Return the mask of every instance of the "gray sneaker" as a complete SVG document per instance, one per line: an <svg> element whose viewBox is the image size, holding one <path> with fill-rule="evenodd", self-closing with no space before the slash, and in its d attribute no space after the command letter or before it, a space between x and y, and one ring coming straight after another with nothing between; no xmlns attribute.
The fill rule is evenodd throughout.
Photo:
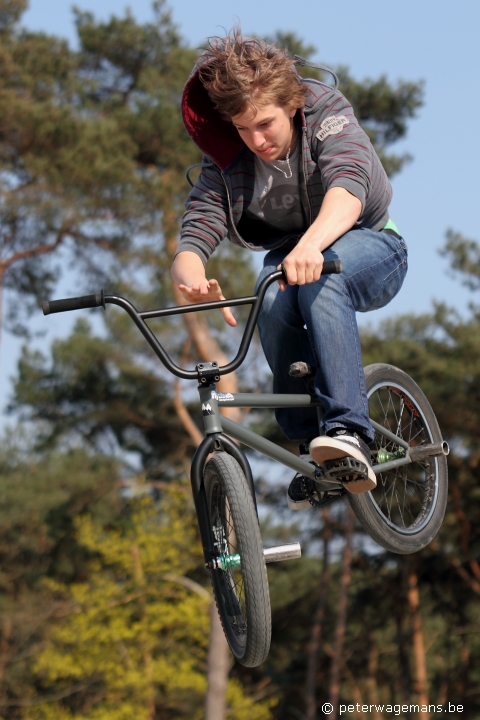
<svg viewBox="0 0 480 720"><path fill-rule="evenodd" d="M313 496L315 500L319 500L317 490L313 481L297 472L291 483L287 491L287 501L288 507L292 510L302 510L313 507L309 500L305 488ZM312 459L309 453L309 446L310 440L299 445L299 458L311 464Z"/></svg>
<svg viewBox="0 0 480 720"><path fill-rule="evenodd" d="M371 457L369 447L357 433L343 428L338 428L332 436L327 435L318 437L310 442L310 452L312 459L326 470L324 480L335 482L341 482L345 489L354 494L359 494L373 490L377 486L376 477L371 464ZM348 462L347 458L352 458L357 462L352 463Z"/></svg>

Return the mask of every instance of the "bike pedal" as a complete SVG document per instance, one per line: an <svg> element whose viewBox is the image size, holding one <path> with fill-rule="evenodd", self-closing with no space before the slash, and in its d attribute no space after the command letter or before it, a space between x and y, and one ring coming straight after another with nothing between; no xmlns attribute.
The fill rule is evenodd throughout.
<svg viewBox="0 0 480 720"><path fill-rule="evenodd" d="M348 457L341 458L331 461L326 462L323 467L325 480L333 482L340 482L344 484L349 482L353 482L360 479L368 479L368 469L366 464L354 458Z"/></svg>

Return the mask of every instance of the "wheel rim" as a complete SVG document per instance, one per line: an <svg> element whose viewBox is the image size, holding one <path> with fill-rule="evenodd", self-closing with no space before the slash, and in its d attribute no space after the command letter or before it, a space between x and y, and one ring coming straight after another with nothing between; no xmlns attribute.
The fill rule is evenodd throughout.
<svg viewBox="0 0 480 720"><path fill-rule="evenodd" d="M438 490L438 461L435 456L426 459L399 466L385 472L377 472L377 488L369 493L376 509L387 523L398 532L408 535L418 533L428 524L437 502ZM368 392L370 418L375 421L412 446L433 442L433 436L425 416L412 395L403 387L393 382L375 384ZM380 451L393 454L401 450L400 446L375 431L375 438L371 445L372 459L375 465Z"/></svg>
<svg viewBox="0 0 480 720"><path fill-rule="evenodd" d="M241 566L218 569L214 571L223 600L226 620L235 637L237 643L242 647L246 645L247 631L247 619L245 585ZM212 489L211 502L211 512L214 546L218 557L227 557L241 554L237 543L234 524L228 500L221 484L217 482Z"/></svg>

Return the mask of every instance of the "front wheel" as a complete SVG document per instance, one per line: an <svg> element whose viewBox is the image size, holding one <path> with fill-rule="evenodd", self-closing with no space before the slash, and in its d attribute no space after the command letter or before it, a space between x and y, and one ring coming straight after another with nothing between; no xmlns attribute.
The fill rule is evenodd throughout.
<svg viewBox="0 0 480 720"><path fill-rule="evenodd" d="M428 545L437 533L442 523L446 508L448 483L447 461L445 455L431 456L381 472L381 464L402 456L402 447L376 430L371 447L373 465L378 465L376 490L358 495L347 493L349 501L358 519L368 534L382 547L394 553L407 554L416 552ZM442 435L432 408L419 386L405 373L396 367L384 364L373 364L365 367L365 372L370 418L413 447L442 441Z"/></svg>
<svg viewBox="0 0 480 720"><path fill-rule="evenodd" d="M263 553L263 546L254 503L248 483L237 461L226 453L218 453L211 458L205 467L204 481L215 556L211 562L211 579L218 610L227 641L233 654L242 665L252 667L260 665L268 655L271 638L271 613L267 573Z"/></svg>

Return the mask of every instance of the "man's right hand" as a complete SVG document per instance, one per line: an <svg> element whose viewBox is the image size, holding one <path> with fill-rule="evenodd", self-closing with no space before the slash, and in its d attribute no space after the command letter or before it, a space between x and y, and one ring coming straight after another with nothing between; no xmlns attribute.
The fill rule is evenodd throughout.
<svg viewBox="0 0 480 720"><path fill-rule="evenodd" d="M197 303L223 300L227 299L223 296L221 288L217 280L213 279L209 280L205 278L188 285L184 284L178 284L178 288L186 300L191 303ZM236 326L237 322L232 313L230 308L226 307L220 309L227 324L233 327Z"/></svg>
<svg viewBox="0 0 480 720"><path fill-rule="evenodd" d="M196 303L225 300L218 282L214 279L207 280L205 273L205 269L203 263L198 255L190 251L185 251L178 254L176 257L171 270L172 278L185 299L191 303ZM229 307L220 309L227 324L234 327L237 323Z"/></svg>

